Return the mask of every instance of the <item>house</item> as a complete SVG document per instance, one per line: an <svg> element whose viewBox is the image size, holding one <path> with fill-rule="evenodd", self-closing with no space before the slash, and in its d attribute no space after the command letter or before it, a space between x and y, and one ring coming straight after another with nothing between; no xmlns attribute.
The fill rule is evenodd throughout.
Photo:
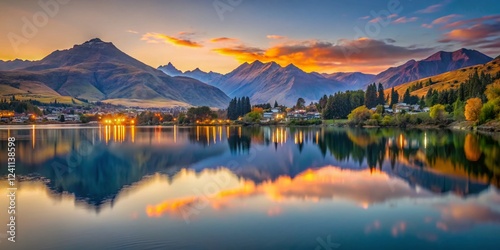
<svg viewBox="0 0 500 250"><path fill-rule="evenodd" d="M79 122L80 120L80 116L78 115L74 115L68 114L70 115L65 115L65 121L70 121Z"/></svg>
<svg viewBox="0 0 500 250"><path fill-rule="evenodd" d="M402 112L402 111L415 113L422 112L422 109L421 109L419 104L410 104L402 103L398 103L394 105L394 113L398 113Z"/></svg>
<svg viewBox="0 0 500 250"><path fill-rule="evenodd" d="M321 114L318 112L307 112L306 115L306 119L310 120L311 119L321 119Z"/></svg>
<svg viewBox="0 0 500 250"><path fill-rule="evenodd" d="M287 115L287 120L291 120L298 119L302 120L319 119L321 118L321 114L318 112L307 112L304 110L297 110L295 111L289 112Z"/></svg>
<svg viewBox="0 0 500 250"><path fill-rule="evenodd" d="M280 113L278 109L274 109L270 111L272 112L264 112L263 115L263 120L268 121L276 120L280 120L280 119L284 118L284 114Z"/></svg>
<svg viewBox="0 0 500 250"><path fill-rule="evenodd" d="M59 115L45 115L47 116L43 117L49 121L59 121L60 119L59 120Z"/></svg>

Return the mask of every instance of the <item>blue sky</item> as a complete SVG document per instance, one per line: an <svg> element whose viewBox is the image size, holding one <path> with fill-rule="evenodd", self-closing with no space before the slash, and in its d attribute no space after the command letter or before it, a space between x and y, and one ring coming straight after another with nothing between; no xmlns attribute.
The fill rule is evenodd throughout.
<svg viewBox="0 0 500 250"><path fill-rule="evenodd" d="M300 0L210 0L142 1L52 0L28 1L5 0L0 3L3 13L0 19L0 47L0 59L7 60L16 58L36 60L42 58L56 49L65 49L95 37L112 42L123 51L154 67L171 62L183 71L197 67L207 71L212 70L226 73L242 63L256 60L275 61L284 66L292 62L306 71L332 72L345 71L357 71L377 73L388 67L403 63L410 59L422 59L440 50L452 51L464 47L478 50L495 58L500 52L500 4L493 0L476 1L454 0L432 1L400 0L375 0L371 1L323 0L304 1ZM36 27L36 32L26 33L25 25L30 22ZM43 6L51 6L53 11L48 11Z"/></svg>

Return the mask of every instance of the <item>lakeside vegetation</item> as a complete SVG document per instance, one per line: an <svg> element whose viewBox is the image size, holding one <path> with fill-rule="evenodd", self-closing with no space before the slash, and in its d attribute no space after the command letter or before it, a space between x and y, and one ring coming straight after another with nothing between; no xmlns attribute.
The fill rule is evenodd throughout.
<svg viewBox="0 0 500 250"><path fill-rule="evenodd" d="M316 102L306 105L304 98L299 98L294 106L288 107L278 104L275 100L274 105L266 103L252 105L248 96L233 98L228 104L228 109L214 110L207 106L197 107L192 107L180 112L168 112L146 110L139 112L133 117L135 125L236 125L249 126L253 125L324 126L413 127L462 127L469 128L481 126L493 130L500 131L500 71L494 74L480 73L476 70L454 88L440 90L432 88L436 84L431 77L424 81L419 81L408 87L402 96L394 87L386 91L381 83L374 83L369 85L366 90L352 90L325 95ZM72 105L64 103L60 103L56 100L47 104L34 100L18 100L15 95L10 98L0 100L0 110L37 115L50 114L51 107L61 107L71 109ZM100 116L81 115L81 122L99 121ZM428 87L428 92L419 96L410 94ZM99 103L91 104L86 100L77 99L88 106L103 105ZM411 105L412 109L407 110L397 107L402 104ZM303 114L299 116L290 115L296 113ZM305 113L319 114L309 116ZM417 107L415 112L412 107Z"/></svg>

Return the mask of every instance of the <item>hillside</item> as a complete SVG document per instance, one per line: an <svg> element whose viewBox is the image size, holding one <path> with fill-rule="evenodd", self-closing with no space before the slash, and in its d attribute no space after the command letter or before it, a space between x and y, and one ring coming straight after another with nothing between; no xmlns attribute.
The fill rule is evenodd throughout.
<svg viewBox="0 0 500 250"><path fill-rule="evenodd" d="M427 83L430 78L434 84L411 92L412 95L416 95L420 97L425 95L428 91L431 88L439 91L449 89L454 89L458 88L461 83L468 79L470 75L474 73L476 69L480 75L483 71L484 73L493 75L500 72L500 58L499 57L485 64L467 67L452 71L430 77L425 78L410 82L394 87L401 97L407 89L412 86L419 82ZM391 89L386 89L384 94L388 95L390 93Z"/></svg>
<svg viewBox="0 0 500 250"><path fill-rule="evenodd" d="M492 60L493 58L487 56L475 50L470 50L462 48L462 49L452 52L447 52L441 51L434 54L423 60L419 61L411 60L400 66L396 67L392 67L376 75L376 77L372 80L377 83L381 82L385 88L389 88L395 86L408 82L413 81L427 77L433 76L465 67L486 63Z"/></svg>
<svg viewBox="0 0 500 250"><path fill-rule="evenodd" d="M93 39L80 45L76 45L72 48L67 50L55 51L40 61L33 62L26 68L7 71L0 71L0 85L6 85L18 91L25 91L25 94L34 97L48 97L68 96L95 101L113 102L133 106L143 106L141 100L153 103L158 107L179 105L183 106L196 105L204 105L214 107L226 107L230 98L220 90L197 80L185 77L171 77L129 56L118 49L112 43L104 42L99 39ZM10 94L2 92L3 95Z"/></svg>

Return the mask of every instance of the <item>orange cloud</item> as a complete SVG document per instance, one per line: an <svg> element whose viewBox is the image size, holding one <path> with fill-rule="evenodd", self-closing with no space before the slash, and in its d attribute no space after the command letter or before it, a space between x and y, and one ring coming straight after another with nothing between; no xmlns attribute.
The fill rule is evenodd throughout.
<svg viewBox="0 0 500 250"><path fill-rule="evenodd" d="M252 62L256 60L264 62L269 62L274 61L281 65L287 65L291 63L306 71L329 71L333 72L338 71L361 71L369 73L377 73L403 60L407 60L408 58L426 56L433 49L425 48L415 48L398 46L386 40L378 40L366 38L362 38L355 40L340 40L337 44L315 40L283 43L273 46L267 49L263 49L241 45L219 48L212 50L220 54L233 57L241 63L246 62Z"/></svg>
<svg viewBox="0 0 500 250"><path fill-rule="evenodd" d="M449 23L451 20L461 16L462 15L452 14L450 15L444 16L436 19L431 23L434 24L442 24Z"/></svg>
<svg viewBox="0 0 500 250"><path fill-rule="evenodd" d="M482 52L494 54L497 54L500 47L500 43L498 43L498 38L500 35L500 15L491 15L478 18L469 19L457 21L445 24L441 29L452 29L443 34L442 38L438 40L438 42L445 43L457 43L463 46L475 46L479 48L486 49ZM448 16L444 17L444 19L439 20L440 23L443 23L450 20L446 20ZM435 22L438 21L436 18Z"/></svg>
<svg viewBox="0 0 500 250"><path fill-rule="evenodd" d="M200 43L193 41L190 40L186 38L184 39L174 37L163 34L157 33L152 33L148 32L142 36L141 40L145 41L149 43L156 43L161 42L168 43L179 46L184 46L188 47L197 48L203 47Z"/></svg>
<svg viewBox="0 0 500 250"><path fill-rule="evenodd" d="M444 35L444 37L438 41L444 43L457 41L466 44L473 44L480 43L484 42L484 39L492 38L492 37L500 35L500 22L493 24L477 24L469 27L456 29L452 30Z"/></svg>
<svg viewBox="0 0 500 250"><path fill-rule="evenodd" d="M239 40L235 38L221 37L217 37L219 38L214 38L210 39L210 42L216 43L221 42L236 42Z"/></svg>

